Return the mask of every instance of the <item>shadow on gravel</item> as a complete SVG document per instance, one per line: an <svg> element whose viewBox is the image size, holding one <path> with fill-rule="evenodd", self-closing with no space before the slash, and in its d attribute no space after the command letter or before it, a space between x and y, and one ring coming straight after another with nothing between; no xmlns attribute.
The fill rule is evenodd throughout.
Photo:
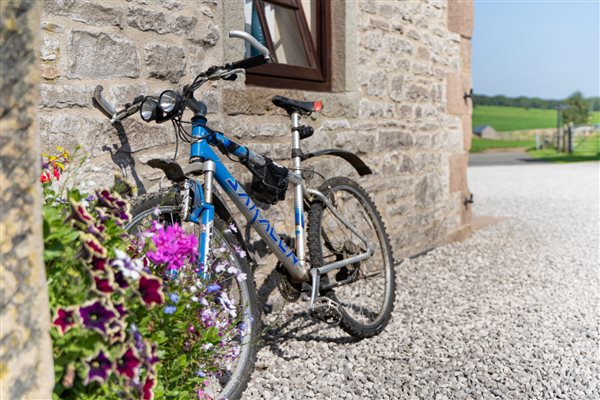
<svg viewBox="0 0 600 400"><path fill-rule="evenodd" d="M258 295L258 305L263 314L262 319L265 326L261 340L261 347L268 347L272 353L287 361L300 358L300 356L290 356L282 350L281 344L289 340L304 342L308 342L312 341L317 342L341 344L348 344L357 342L357 340L347 335L336 326L331 326L314 320L308 316L305 309L309 303L300 298L296 308L302 307L304 310L295 312L287 317L282 312L274 318L268 318L273 312L273 306L267 302L273 294L278 296L280 301L284 301L279 295L276 282L276 273L273 269L257 291Z"/></svg>

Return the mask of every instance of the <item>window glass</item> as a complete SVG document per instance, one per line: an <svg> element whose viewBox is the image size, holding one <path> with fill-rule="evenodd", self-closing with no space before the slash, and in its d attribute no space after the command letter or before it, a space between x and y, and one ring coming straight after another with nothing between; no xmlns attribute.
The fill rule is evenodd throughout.
<svg viewBox="0 0 600 400"><path fill-rule="evenodd" d="M296 15L296 11L277 5L265 2L265 17L270 33L276 56L278 63L285 64L296 65L306 67L310 66L303 43Z"/></svg>

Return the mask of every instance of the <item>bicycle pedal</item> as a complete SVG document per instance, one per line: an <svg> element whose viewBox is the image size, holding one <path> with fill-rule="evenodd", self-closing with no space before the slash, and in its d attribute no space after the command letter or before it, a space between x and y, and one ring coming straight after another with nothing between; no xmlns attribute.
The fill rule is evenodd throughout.
<svg viewBox="0 0 600 400"><path fill-rule="evenodd" d="M315 302L314 306L309 309L309 315L313 318L331 325L335 325L340 323L342 316L340 309L340 305L336 302L326 297L318 297Z"/></svg>

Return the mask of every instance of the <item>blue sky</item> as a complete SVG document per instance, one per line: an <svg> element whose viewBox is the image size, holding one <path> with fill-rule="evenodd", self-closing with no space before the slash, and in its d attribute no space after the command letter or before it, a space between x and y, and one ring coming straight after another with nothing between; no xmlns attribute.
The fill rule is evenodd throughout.
<svg viewBox="0 0 600 400"><path fill-rule="evenodd" d="M585 96L600 96L600 0L580 1L504 1L475 0L475 21L472 62L474 92L478 94L539 97L546 99L563 99L576 90L581 90Z"/></svg>

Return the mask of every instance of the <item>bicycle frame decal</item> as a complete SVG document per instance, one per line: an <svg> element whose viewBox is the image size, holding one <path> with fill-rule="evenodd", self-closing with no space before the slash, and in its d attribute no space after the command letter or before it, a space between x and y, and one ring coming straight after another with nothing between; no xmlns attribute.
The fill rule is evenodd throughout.
<svg viewBox="0 0 600 400"><path fill-rule="evenodd" d="M277 232L274 225L266 218L262 216L261 211L254 203L250 197L231 174L212 149L209 144L229 146L231 141L222 134L208 131L204 125L205 121L194 121L191 135L199 139L193 143L190 150L190 157L201 161L212 160L215 164L214 178L245 217L251 226L261 237L286 268L290 269L302 267L302 263ZM202 225L209 227L213 225L214 217L214 210L212 206L207 208L205 202L200 209L200 220ZM205 260L209 250L210 241L205 239L209 237L210 228L202 231L203 237L199 244L200 260ZM239 146L232 154L239 156L247 156L251 151L243 146ZM303 226L297 226L296 229L303 228ZM198 213L197 208L192 213Z"/></svg>

